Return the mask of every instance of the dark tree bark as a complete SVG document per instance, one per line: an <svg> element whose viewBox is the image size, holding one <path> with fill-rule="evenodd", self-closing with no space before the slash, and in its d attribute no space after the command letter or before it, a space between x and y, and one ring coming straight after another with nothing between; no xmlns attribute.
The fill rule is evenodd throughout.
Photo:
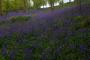
<svg viewBox="0 0 90 60"><path fill-rule="evenodd" d="M50 2L51 10L55 9L54 8L54 3Z"/></svg>
<svg viewBox="0 0 90 60"><path fill-rule="evenodd" d="M14 11L16 11L17 13L17 8L16 10L17 6L17 5L16 1L18 0L14 0L14 6L15 4L14 8L15 6Z"/></svg>
<svg viewBox="0 0 90 60"><path fill-rule="evenodd" d="M2 0L0 0L0 15L3 15L2 6Z"/></svg>
<svg viewBox="0 0 90 60"><path fill-rule="evenodd" d="M28 10L28 1L27 0L23 0L24 8L24 12L27 12Z"/></svg>
<svg viewBox="0 0 90 60"><path fill-rule="evenodd" d="M5 15L7 15L10 9L9 10L10 5L9 2L11 1L7 0L6 3L7 1L6 8Z"/></svg>

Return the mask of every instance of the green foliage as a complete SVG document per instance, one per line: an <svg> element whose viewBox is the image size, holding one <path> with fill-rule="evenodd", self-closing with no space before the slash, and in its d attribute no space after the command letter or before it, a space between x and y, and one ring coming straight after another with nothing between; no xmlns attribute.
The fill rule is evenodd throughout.
<svg viewBox="0 0 90 60"><path fill-rule="evenodd" d="M22 0L24 1L20 0L3 0L2 2L1 0L1 4L0 7L1 5L0 9L1 7L0 11L1 9L2 11L7 13L8 11L12 11L23 10L27 10L30 6L30 2L29 4L30 0Z"/></svg>
<svg viewBox="0 0 90 60"><path fill-rule="evenodd" d="M12 23L17 22L23 22L27 21L32 17L28 16L18 16L14 17L16 16L12 17L11 16L10 20Z"/></svg>
<svg viewBox="0 0 90 60"><path fill-rule="evenodd" d="M52 10L54 8L54 4L60 1L58 0L48 0L49 5L50 4Z"/></svg>
<svg viewBox="0 0 90 60"><path fill-rule="evenodd" d="M83 33L79 31L76 31L79 29L86 28L90 27L90 17L88 16L75 16L77 17L73 17L72 21L73 20L76 22L72 24L73 25L69 27L75 29L74 31L75 33L74 35L68 36L68 34L66 34L62 33L62 31L61 32L63 36L63 34L66 35L62 37L62 39L54 38L56 39L50 39L52 38L47 35L49 34L50 36L54 33L51 31L52 29L51 27L55 27L55 29L59 28L60 27L65 27L63 26L64 24L61 20L59 21L54 21L56 22L52 23L52 26L50 26L50 29L47 33L46 31L44 36L42 32L42 34L43 35L39 36L34 33L38 33L40 31L35 31L31 33L27 32L29 33L21 33L23 34L16 32L15 32L8 36L3 37L1 38L0 36L0 49L2 49L3 44L6 43L8 47L7 49L8 53L8 54L5 55L7 55L4 59L4 55L3 57L1 53L0 55L0 59L3 60L10 60L9 55L10 51L14 49L16 50L15 54L16 52L15 59L18 60L23 60L25 56L26 52L25 54L24 49L29 48L30 48L31 53L29 52L26 53L29 54L27 53L31 54L28 56L33 58L30 60L40 60L40 59L42 60L46 58L46 60L81 60L86 57L86 53L88 52L81 53L79 47L80 44L85 44L86 46L89 41L90 32L89 34L89 32L85 32ZM27 21L32 17L28 16L29 17L23 16L15 16L10 18L11 23L18 22L23 22ZM5 23L7 22L4 21L0 22L0 24L7 24ZM73 45L77 47L71 47L71 49L69 45L71 45L71 46ZM65 41L64 38L67 38ZM62 36L60 36L58 36L60 37ZM62 41L63 40L63 43Z"/></svg>
<svg viewBox="0 0 90 60"><path fill-rule="evenodd" d="M5 60L5 59L0 53L0 60Z"/></svg>
<svg viewBox="0 0 90 60"><path fill-rule="evenodd" d="M5 21L1 21L0 24L1 25L7 23Z"/></svg>
<svg viewBox="0 0 90 60"><path fill-rule="evenodd" d="M34 6L35 9L41 8L39 7L46 4L46 1L42 0L33 0Z"/></svg>
<svg viewBox="0 0 90 60"><path fill-rule="evenodd" d="M14 32L11 36L7 36L2 38L0 38L0 43L1 41L0 45L2 46L4 42L5 43L8 45L8 50L7 48L8 52L9 52L13 49L17 50L16 51L15 59L18 60L23 60L26 53L25 54L24 49L29 48L32 50L32 51L29 56L33 58L30 59L35 60L40 60L42 57L42 59L46 58L48 60L53 60L51 59L57 60L61 60L59 59L64 60L80 60L86 57L85 54L86 53L81 53L79 49L79 45L82 44L87 44L88 40L89 42L89 37L90 33L86 32L83 33L75 30L75 34L70 36L65 36L61 39L58 40L57 37L53 42L53 39L52 41L48 35L48 37L42 36L44 37L38 36L37 35L36 37L35 32L29 33L25 33L21 34L16 32L16 33ZM81 27L82 26L81 21L90 19L89 17L81 16L76 16L78 17L74 17L74 20L79 24L80 22L80 25L76 25L79 26ZM55 22L53 23L59 26L57 27L60 27L64 25L62 24L60 25L58 24L62 22L60 20L59 22ZM10 54L8 53L5 59L8 60L9 60L9 55ZM72 46L73 45L78 47L74 47L70 48L69 44L70 45ZM1 54L0 58L3 60L3 56ZM62 40L64 40L64 43L62 45L62 42L61 44ZM77 26L75 25L72 27L76 27ZM63 39L66 38L68 39L66 40ZM82 36L83 34L83 38ZM88 38L87 36L88 34ZM60 47L60 51L59 49Z"/></svg>
<svg viewBox="0 0 90 60"><path fill-rule="evenodd" d="M75 17L72 19L76 22L72 25L72 29L76 29L75 30L82 28L86 28L90 27L90 20L89 22L90 18L89 16L76 16L78 17Z"/></svg>
<svg viewBox="0 0 90 60"><path fill-rule="evenodd" d="M14 23L22 23L26 22L31 19L31 16L15 16L8 18L6 22L6 20L4 21L0 21L0 27L2 27L10 25Z"/></svg>
<svg viewBox="0 0 90 60"><path fill-rule="evenodd" d="M90 0L76 0L74 1L78 4L82 3L80 4L90 4Z"/></svg>

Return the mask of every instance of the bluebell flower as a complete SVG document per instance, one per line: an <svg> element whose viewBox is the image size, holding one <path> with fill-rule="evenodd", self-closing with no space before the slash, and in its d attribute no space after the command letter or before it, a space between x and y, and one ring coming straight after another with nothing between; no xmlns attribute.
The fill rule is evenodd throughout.
<svg viewBox="0 0 90 60"><path fill-rule="evenodd" d="M2 31L0 31L0 36L1 38L4 34L4 32Z"/></svg>
<svg viewBox="0 0 90 60"><path fill-rule="evenodd" d="M4 44L2 47L2 54L4 57L7 56L8 52L7 51L7 44Z"/></svg>
<svg viewBox="0 0 90 60"><path fill-rule="evenodd" d="M9 54L10 58L10 60L14 60L15 58L16 52L13 50L11 50Z"/></svg>
<svg viewBox="0 0 90 60"><path fill-rule="evenodd" d="M77 46L74 44L69 44L69 46L71 49L75 49Z"/></svg>
<svg viewBox="0 0 90 60"><path fill-rule="evenodd" d="M24 51L24 58L26 59L30 59L32 57L33 49L34 48L25 48Z"/></svg>
<svg viewBox="0 0 90 60"><path fill-rule="evenodd" d="M85 52L87 50L87 46L84 45L80 45L79 48L81 52Z"/></svg>

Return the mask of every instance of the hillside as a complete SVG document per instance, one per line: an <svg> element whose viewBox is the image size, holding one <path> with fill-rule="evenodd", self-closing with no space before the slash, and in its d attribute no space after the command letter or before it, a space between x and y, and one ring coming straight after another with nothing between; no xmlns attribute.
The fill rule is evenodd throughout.
<svg viewBox="0 0 90 60"><path fill-rule="evenodd" d="M51 11L47 13L39 12L40 13L35 13L35 15L28 14L24 13L11 13L7 16L8 20L1 21L0 24L0 49L1 47L0 55L0 59L5 60L39 60L90 60L89 52L90 48L89 49L90 41L90 10L90 6L85 4L81 6L83 7L82 8L80 12L80 6L74 6L65 8L52 11ZM7 17L1 17L2 19Z"/></svg>

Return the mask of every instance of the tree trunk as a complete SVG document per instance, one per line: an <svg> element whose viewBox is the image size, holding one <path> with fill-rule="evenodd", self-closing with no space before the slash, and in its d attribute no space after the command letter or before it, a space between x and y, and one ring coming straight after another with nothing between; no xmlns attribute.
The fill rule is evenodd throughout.
<svg viewBox="0 0 90 60"><path fill-rule="evenodd" d="M54 8L54 3L50 3L51 7L51 10L55 9Z"/></svg>
<svg viewBox="0 0 90 60"><path fill-rule="evenodd" d="M23 0L24 8L24 12L27 12L28 7L27 4L28 6L27 0Z"/></svg>
<svg viewBox="0 0 90 60"><path fill-rule="evenodd" d="M14 0L14 11L18 12L17 11L17 0Z"/></svg>
<svg viewBox="0 0 90 60"><path fill-rule="evenodd" d="M71 0L68 1L71 2Z"/></svg>
<svg viewBox="0 0 90 60"><path fill-rule="evenodd" d="M78 0L79 12L82 16L83 11L82 13L81 1L82 0Z"/></svg>
<svg viewBox="0 0 90 60"><path fill-rule="evenodd" d="M2 6L2 0L0 0L0 15L2 16L3 15Z"/></svg>
<svg viewBox="0 0 90 60"><path fill-rule="evenodd" d="M9 11L9 2L11 1L7 0L6 8L5 15L7 15Z"/></svg>
<svg viewBox="0 0 90 60"><path fill-rule="evenodd" d="M79 14L83 15L82 14L82 9L81 4L81 0L75 0L76 5L79 6L79 10L78 8Z"/></svg>
<svg viewBox="0 0 90 60"><path fill-rule="evenodd" d="M62 7L63 7L63 2L64 4L63 0L59 2L59 6Z"/></svg>

